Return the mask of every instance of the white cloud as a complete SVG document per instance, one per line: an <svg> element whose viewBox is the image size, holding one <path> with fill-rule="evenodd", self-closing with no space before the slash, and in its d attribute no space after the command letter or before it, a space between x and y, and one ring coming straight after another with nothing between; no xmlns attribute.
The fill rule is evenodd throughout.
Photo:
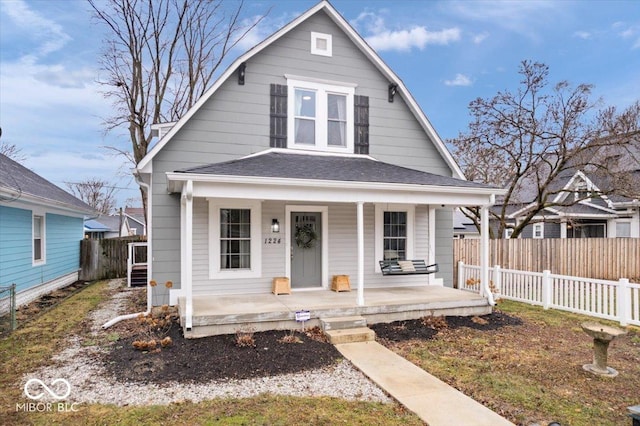
<svg viewBox="0 0 640 426"><path fill-rule="evenodd" d="M590 32L586 31L577 31L573 33L573 36L579 38L586 40L590 39L592 36L592 34Z"/></svg>
<svg viewBox="0 0 640 426"><path fill-rule="evenodd" d="M375 49L379 51L393 50L402 51L409 51L414 48L422 50L428 45L446 45L452 42L459 40L461 31L457 28L451 28L438 31L429 31L423 26L417 26L407 30L391 31L387 30L371 36L366 37L366 41Z"/></svg>
<svg viewBox="0 0 640 426"><path fill-rule="evenodd" d="M441 30L435 31L428 30L426 26L422 25L407 25L408 29L392 30L388 29L386 23L385 17L391 13L388 9L381 9L376 12L372 12L368 10L360 13L357 18L350 21L350 24L362 34L369 45L378 51L387 51L392 50L406 52L415 48L422 50L428 45L447 45L460 39L461 35L461 31L458 27L446 28Z"/></svg>
<svg viewBox="0 0 640 426"><path fill-rule="evenodd" d="M454 79L450 80L446 80L445 79L444 84L448 86L471 86L472 84L472 80L467 76L463 74L459 73L457 73Z"/></svg>
<svg viewBox="0 0 640 426"><path fill-rule="evenodd" d="M472 39L473 43L475 44L479 44L481 43L489 37L489 33L487 32L482 32L482 33L474 35Z"/></svg>
<svg viewBox="0 0 640 426"><path fill-rule="evenodd" d="M7 14L16 25L24 30L25 36L32 38L34 42L39 43L39 47L36 50L37 56L45 56L61 49L72 39L60 25L53 21L48 19L34 11L22 0L11 1L3 2L3 12Z"/></svg>
<svg viewBox="0 0 640 426"><path fill-rule="evenodd" d="M450 15L460 19L487 23L498 28L502 28L514 33L520 34L535 41L539 41L542 37L538 31L540 25L549 22L549 16L556 16L561 14L564 8L570 5L563 2L524 1L481 0L473 1L450 1L443 3Z"/></svg>
<svg viewBox="0 0 640 426"><path fill-rule="evenodd" d="M631 40L632 44L632 49L640 48L640 24L632 25L627 24L622 22L617 22L613 24L613 30L617 32L618 36L626 40Z"/></svg>

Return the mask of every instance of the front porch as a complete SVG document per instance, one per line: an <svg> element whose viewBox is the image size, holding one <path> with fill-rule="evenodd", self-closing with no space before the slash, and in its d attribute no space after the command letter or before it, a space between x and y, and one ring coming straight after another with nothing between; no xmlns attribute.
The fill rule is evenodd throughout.
<svg viewBox="0 0 640 426"><path fill-rule="evenodd" d="M363 316L369 325L377 323L420 318L424 316L481 315L491 313L491 306L487 299L476 294L446 287L433 285L416 287L370 288L366 290L366 297L364 305L358 305L357 292L336 292L328 290L296 291L289 295L275 295L271 293L216 296L193 296L193 307L192 326L190 330L185 327L186 300L183 296L177 299L181 325L187 338L195 338L221 334L232 334L239 330L263 331L270 330L291 330L300 328L301 324L296 321L296 311L309 311L310 319L305 322L305 328L319 326L321 318L356 316Z"/></svg>

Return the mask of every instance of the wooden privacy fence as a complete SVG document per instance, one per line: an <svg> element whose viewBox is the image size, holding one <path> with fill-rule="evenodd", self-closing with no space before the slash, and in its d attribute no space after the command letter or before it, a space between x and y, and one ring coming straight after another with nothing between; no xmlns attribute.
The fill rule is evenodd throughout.
<svg viewBox="0 0 640 426"><path fill-rule="evenodd" d="M98 240L90 239L81 240L80 245L80 280L90 281L104 279L127 277L128 243L134 242L147 241L145 236L128 237L107 239Z"/></svg>
<svg viewBox="0 0 640 426"><path fill-rule="evenodd" d="M640 282L640 238L587 238L583 239L507 239L489 240L489 266L499 265L506 269L535 272L549 271L554 274L612 280L627 278L633 282ZM471 239L453 240L454 264L461 261L469 265L480 265L480 240Z"/></svg>

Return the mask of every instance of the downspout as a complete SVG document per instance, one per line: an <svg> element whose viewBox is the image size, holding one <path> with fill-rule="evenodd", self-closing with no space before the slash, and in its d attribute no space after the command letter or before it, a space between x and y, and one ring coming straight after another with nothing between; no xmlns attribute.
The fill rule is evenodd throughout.
<svg viewBox="0 0 640 426"><path fill-rule="evenodd" d="M106 329L115 324L121 321L136 318L142 315L143 316L150 314L152 307L152 295L151 288L149 285L149 280L147 276L147 310L143 312L121 315L110 320L102 325L102 329ZM136 170L133 174L137 184L144 187L145 187L148 194L151 186L144 182ZM149 262L149 258L147 258L147 262Z"/></svg>

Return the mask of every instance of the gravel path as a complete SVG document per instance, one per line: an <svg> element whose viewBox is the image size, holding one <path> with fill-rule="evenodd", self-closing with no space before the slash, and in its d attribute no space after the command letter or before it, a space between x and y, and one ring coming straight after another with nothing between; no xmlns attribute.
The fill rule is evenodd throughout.
<svg viewBox="0 0 640 426"><path fill-rule="evenodd" d="M106 372L100 359L100 351L105 351L97 346L83 346L80 336L70 336L66 345L66 349L52 358L52 364L23 377L22 386L31 378L36 378L46 383L50 383L59 378L67 379L72 389L67 400L71 403L94 403L113 404L121 406L132 405L169 404L173 402L191 401L195 402L222 397L232 397L243 398L266 393L296 396L329 396L352 400L377 401L387 403L392 401L387 395L346 360L332 366L300 373L253 379L215 381L205 384L189 384L170 382L160 385L134 382L126 383L118 382ZM122 285L122 280L112 280L109 284L109 288L114 291L113 297L90 314L91 326L91 333L96 339L108 336L109 330L102 330L101 325L112 318L125 313L126 299L132 294L131 290L117 291ZM48 395L40 401L47 402L55 402Z"/></svg>

